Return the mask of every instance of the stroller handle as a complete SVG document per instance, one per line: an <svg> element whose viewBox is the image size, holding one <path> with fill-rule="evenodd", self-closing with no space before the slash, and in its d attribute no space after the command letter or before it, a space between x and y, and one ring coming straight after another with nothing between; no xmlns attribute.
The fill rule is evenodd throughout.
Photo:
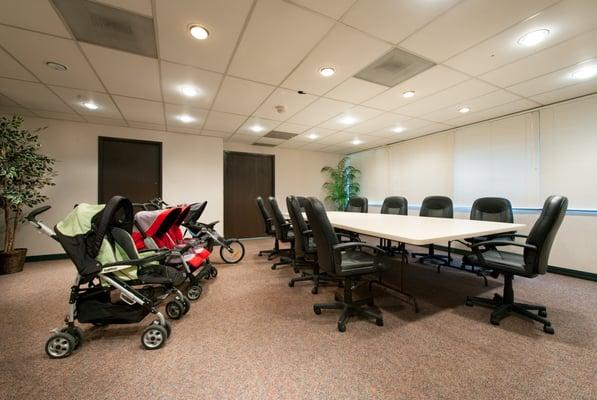
<svg viewBox="0 0 597 400"><path fill-rule="evenodd" d="M48 205L34 209L25 217L29 222L36 223L37 223L37 221L36 217L41 214L47 211L52 207Z"/></svg>

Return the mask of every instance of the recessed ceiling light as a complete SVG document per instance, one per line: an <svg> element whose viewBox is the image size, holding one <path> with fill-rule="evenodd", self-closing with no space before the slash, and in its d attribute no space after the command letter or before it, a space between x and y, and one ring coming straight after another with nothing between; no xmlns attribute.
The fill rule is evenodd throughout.
<svg viewBox="0 0 597 400"><path fill-rule="evenodd" d="M200 25L195 24L190 26L189 27L189 31L192 36L196 39L200 40L204 40L208 38L210 33L209 32L206 28Z"/></svg>
<svg viewBox="0 0 597 400"><path fill-rule="evenodd" d="M176 117L178 120L184 123L190 123L196 121L196 119L190 115L186 114L181 114Z"/></svg>
<svg viewBox="0 0 597 400"><path fill-rule="evenodd" d="M319 71L321 75L325 77L329 77L333 75L335 73L335 69L332 67L322 67Z"/></svg>
<svg viewBox="0 0 597 400"><path fill-rule="evenodd" d="M530 32L526 33L517 40L517 44L520 46L529 47L537 45L543 41L549 36L550 32L548 29L541 29Z"/></svg>
<svg viewBox="0 0 597 400"><path fill-rule="evenodd" d="M573 79L580 80L584 80L592 78L596 76L597 76L597 64L590 64L592 65L587 65L579 67L578 69L573 72L572 72L571 76Z"/></svg>
<svg viewBox="0 0 597 400"><path fill-rule="evenodd" d="M58 71L62 72L67 70L68 68L68 67L60 63L52 61L48 61L47 63L46 61L46 66L57 71Z"/></svg>
<svg viewBox="0 0 597 400"><path fill-rule="evenodd" d="M341 118L340 118L339 122L345 125L349 125L353 124L357 122L357 120L355 117L348 115L346 115Z"/></svg>
<svg viewBox="0 0 597 400"><path fill-rule="evenodd" d="M179 91L184 95L188 97L194 97L200 94L200 90L194 86L190 85L183 85L179 87Z"/></svg>
<svg viewBox="0 0 597 400"><path fill-rule="evenodd" d="M396 133L400 133L405 131L405 128L400 126L398 126L392 129L392 131Z"/></svg>
<svg viewBox="0 0 597 400"><path fill-rule="evenodd" d="M100 107L97 104L92 101L85 101L81 103L84 107L90 110L96 110Z"/></svg>
<svg viewBox="0 0 597 400"><path fill-rule="evenodd" d="M363 143L364 142L358 139L355 139L350 142L354 145L358 145Z"/></svg>
<svg viewBox="0 0 597 400"><path fill-rule="evenodd" d="M465 106L459 109L460 114L461 113L468 113L470 110L470 108L466 106Z"/></svg>
<svg viewBox="0 0 597 400"><path fill-rule="evenodd" d="M402 96L405 98L410 98L414 96L415 95L415 91L407 91L402 94Z"/></svg>
<svg viewBox="0 0 597 400"><path fill-rule="evenodd" d="M308 138L312 140L317 139L319 136L315 133L309 133L311 134L307 135Z"/></svg>
<svg viewBox="0 0 597 400"><path fill-rule="evenodd" d="M258 125L254 125L249 128L249 129L254 132L258 133L263 131L265 128L262 126Z"/></svg>

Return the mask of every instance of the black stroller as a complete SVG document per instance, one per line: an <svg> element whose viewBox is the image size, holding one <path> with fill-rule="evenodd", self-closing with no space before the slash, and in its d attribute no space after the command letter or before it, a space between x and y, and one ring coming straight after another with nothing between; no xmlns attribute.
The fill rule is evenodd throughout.
<svg viewBox="0 0 597 400"><path fill-rule="evenodd" d="M170 252L161 250L138 254L130 234L133 223L132 203L127 199L116 195L105 205L78 204L64 220L57 224L54 231L35 217L51 208L46 206L33 210L27 217L31 224L60 243L75 265L78 272L70 291L69 312L65 319L66 326L55 330L46 343L45 351L52 358L63 358L68 356L82 343L83 337L81 329L74 325L76 321L98 325L139 323L150 313L155 314L157 318L142 331L141 340L143 347L150 350L157 349L164 345L171 332L170 324L155 306L174 292L176 298L167 304L174 303L185 313L190 309L190 302L175 286L183 282L186 276L173 268L160 265L163 260L170 256Z"/></svg>

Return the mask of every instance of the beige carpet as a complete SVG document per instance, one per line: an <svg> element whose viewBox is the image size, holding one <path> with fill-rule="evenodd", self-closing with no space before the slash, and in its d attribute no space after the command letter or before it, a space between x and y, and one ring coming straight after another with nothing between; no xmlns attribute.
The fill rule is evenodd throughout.
<svg viewBox="0 0 597 400"><path fill-rule="evenodd" d="M541 325L515 317L506 318L498 328L489 324L489 309L463 306L465 295L489 295L502 287L500 282L492 279L488 289L477 276L450 270L437 274L432 267L413 266L408 269L408 285L421 304L420 314L376 288L377 303L383 311L386 326L380 327L367 321L351 319L343 335L336 330L337 311L313 314L312 303L332 301L335 287L324 288L319 295L311 295L309 283L290 288L286 285L293 272L288 268L272 271L268 260L256 256L258 249L270 247L270 240L247 241L248 256L239 266L218 265L220 273L215 280L206 284L204 294L184 319L173 323L173 333L165 348L152 352L141 349L139 335L144 324L99 328L83 325L86 335L82 348L64 360L50 360L42 349L51 329L60 325L66 311L69 286L76 270L68 260L27 264L23 273L0 277L0 399L418 399L597 399L597 283L551 274L534 279L515 278L515 294L518 300L545 304L557 335L543 334Z"/></svg>

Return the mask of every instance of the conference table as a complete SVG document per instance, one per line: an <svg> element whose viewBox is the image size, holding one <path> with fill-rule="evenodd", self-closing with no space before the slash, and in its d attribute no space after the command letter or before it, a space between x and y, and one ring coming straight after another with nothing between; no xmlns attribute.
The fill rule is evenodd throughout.
<svg viewBox="0 0 597 400"><path fill-rule="evenodd" d="M516 231L527 225L521 224L446 218L440 218L386 214L328 211L327 215L333 227L361 234L404 244L417 245L422 246L440 242L450 242L450 241ZM404 290L404 264L408 261L403 251L400 288L385 284L381 279L372 282L397 293L400 299L414 306L416 312L418 308L415 297Z"/></svg>

